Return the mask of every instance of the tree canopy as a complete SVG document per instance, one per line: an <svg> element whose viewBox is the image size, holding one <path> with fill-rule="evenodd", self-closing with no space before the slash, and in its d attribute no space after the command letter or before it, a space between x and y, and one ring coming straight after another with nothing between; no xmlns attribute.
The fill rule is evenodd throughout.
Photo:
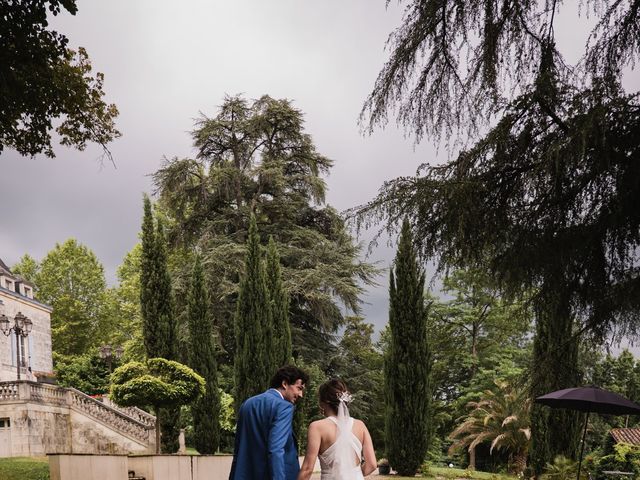
<svg viewBox="0 0 640 480"><path fill-rule="evenodd" d="M22 155L31 156L42 153L54 158L51 135L54 130L59 135L61 144L84 150L89 141L101 145L106 155L111 158L106 145L120 135L113 122L119 113L115 105L105 103L103 87L104 77L102 73L92 74L92 67L86 51L82 47L74 51L68 47L69 40L62 34L48 28L48 15L59 15L63 10L73 15L77 12L76 0L8 0L0 3L0 99L0 154L5 147L13 148Z"/></svg>
<svg viewBox="0 0 640 480"><path fill-rule="evenodd" d="M130 362L116 369L112 374L111 397L116 404L124 406L153 407L156 414L156 453L160 452L160 427L162 420L161 411L164 406L170 411L184 404L192 402L205 392L205 380L191 369L183 364L162 358L150 358L145 363L137 362Z"/></svg>
<svg viewBox="0 0 640 480"><path fill-rule="evenodd" d="M66 355L77 355L85 353L92 346L97 347L107 334L108 327L104 321L104 313L106 285L103 266L91 250L74 239L69 239L61 244L56 244L40 263L34 280L38 288L36 293L37 299L52 306L51 322L53 350L58 353Z"/></svg>
<svg viewBox="0 0 640 480"><path fill-rule="evenodd" d="M215 317L227 323L218 326L228 363L236 347L231 323L243 264L250 215L255 215L262 246L272 236L280 256L284 286L290 297L290 317L295 356L303 356L308 359L322 359L330 347L332 336L343 321L341 303L350 311L358 311L363 286L373 281L375 268L358 258L360 248L348 233L342 218L333 208L324 204L326 186L323 178L333 162L318 152L309 134L305 132L303 114L288 101L265 96L253 101L238 97L226 97L215 118L203 117L198 120L193 135L197 157L168 160L154 175L160 206L168 218L169 239L174 245L188 247L196 246L202 251L204 263L210 266L208 274Z"/></svg>
<svg viewBox="0 0 640 480"><path fill-rule="evenodd" d="M582 58L571 66L556 44L555 29L560 14L575 22L583 20L579 10L568 11L569 2L481 1L476 2L409 0L403 23L390 38L391 57L382 70L362 113L370 128L385 123L389 111L397 107L398 119L420 139L459 139L460 151L451 150L452 158L442 164L424 164L415 176L386 181L375 200L352 210L359 227L382 223L387 230L397 231L402 220L409 218L422 256L439 258L440 269L473 268L486 271L506 295L532 294L531 301L537 321L531 387L532 396L575 385L579 378L576 337L587 331L599 339L612 332L636 333L640 327L640 284L638 252L640 245L640 214L635 206L640 194L640 104L637 92L627 93L622 86L625 67L632 66L640 54L639 0L582 2L582 13L596 19ZM532 462L538 474L550 459L551 449L574 455L575 418L553 419L534 405L532 416Z"/></svg>

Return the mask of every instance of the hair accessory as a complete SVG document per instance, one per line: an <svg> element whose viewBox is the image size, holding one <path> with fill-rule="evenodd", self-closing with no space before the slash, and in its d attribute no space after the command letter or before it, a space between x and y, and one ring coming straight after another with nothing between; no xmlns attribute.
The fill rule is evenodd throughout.
<svg viewBox="0 0 640 480"><path fill-rule="evenodd" d="M342 391L338 396L338 400L343 403L348 404L352 402L353 398L353 396L347 391Z"/></svg>

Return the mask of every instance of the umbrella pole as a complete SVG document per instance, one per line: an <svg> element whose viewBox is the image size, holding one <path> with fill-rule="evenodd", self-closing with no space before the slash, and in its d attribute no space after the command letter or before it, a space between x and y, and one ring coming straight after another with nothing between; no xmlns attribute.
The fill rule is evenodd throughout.
<svg viewBox="0 0 640 480"><path fill-rule="evenodd" d="M577 480L580 480L581 464L583 456L587 428L589 415L589 411L586 412L585 422L582 439L582 443L580 453L578 469L577 474Z"/></svg>

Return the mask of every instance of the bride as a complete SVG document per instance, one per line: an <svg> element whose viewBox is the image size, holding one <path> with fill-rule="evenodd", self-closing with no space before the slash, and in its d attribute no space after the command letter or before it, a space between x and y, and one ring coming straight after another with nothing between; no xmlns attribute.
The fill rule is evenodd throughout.
<svg viewBox="0 0 640 480"><path fill-rule="evenodd" d="M319 391L319 401L320 409L325 418L311 423L308 430L307 451L297 480L307 480L311 477L317 457L319 458L321 469L321 480L360 480L371 473L376 469L376 460L372 441L366 426L362 421L351 418L349 414L348 405L352 399L343 380L333 379L320 386Z"/></svg>

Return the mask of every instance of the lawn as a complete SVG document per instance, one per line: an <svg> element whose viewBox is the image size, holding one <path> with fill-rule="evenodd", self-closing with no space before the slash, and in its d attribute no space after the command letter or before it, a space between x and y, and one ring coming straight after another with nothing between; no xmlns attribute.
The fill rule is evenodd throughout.
<svg viewBox="0 0 640 480"><path fill-rule="evenodd" d="M5 480L49 480L49 466L47 457L33 457L29 458L21 457L16 457L12 458L0 458L0 479Z"/></svg>
<svg viewBox="0 0 640 480"><path fill-rule="evenodd" d="M428 474L423 476L423 478L442 479L487 480L515 480L514 476L469 470L444 467L431 467ZM406 480L410 478L414 480L420 477L401 477L394 475L389 476L380 476L375 478L394 480Z"/></svg>

